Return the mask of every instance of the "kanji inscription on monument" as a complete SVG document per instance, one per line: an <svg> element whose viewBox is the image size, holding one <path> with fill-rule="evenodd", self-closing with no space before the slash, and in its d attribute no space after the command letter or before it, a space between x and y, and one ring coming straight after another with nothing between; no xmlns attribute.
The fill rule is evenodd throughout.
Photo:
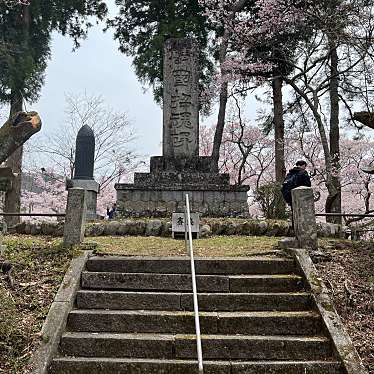
<svg viewBox="0 0 374 374"><path fill-rule="evenodd" d="M199 123L199 102L198 79L198 50L192 40L188 39L168 39L165 44L164 71L164 96L163 109L164 113L163 136L163 155L167 157L184 158L189 158L198 156Z"/></svg>

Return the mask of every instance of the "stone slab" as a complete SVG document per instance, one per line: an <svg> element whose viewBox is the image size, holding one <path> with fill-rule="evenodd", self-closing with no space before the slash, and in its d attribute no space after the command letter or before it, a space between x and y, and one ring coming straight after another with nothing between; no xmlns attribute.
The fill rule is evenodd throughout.
<svg viewBox="0 0 374 374"><path fill-rule="evenodd" d="M165 186L165 189L156 189L149 186L145 187L138 187L134 185L127 185L127 187L117 185L117 197L118 215L125 217L169 217L174 212L184 212L185 200L184 195L188 192L191 203L191 210L200 212L203 216L220 217L236 217L245 218L249 216L247 197L247 187L240 192L235 192L234 186L225 186L232 192L226 192L225 194L221 191L213 192L213 188L224 189L224 186L212 186L206 189L196 186ZM235 198L232 202L225 201L224 197L228 193L235 194Z"/></svg>
<svg viewBox="0 0 374 374"><path fill-rule="evenodd" d="M214 258L204 257L206 258L195 257L195 265L196 273L201 275L206 274L214 275L225 274L239 275L246 274L286 274L296 272L295 260L291 258L277 257L265 257L243 257L227 258L229 257ZM87 262L87 270L97 272L103 271L107 272L146 273L155 273L153 272L172 274L190 274L190 260L185 257L171 257L113 256L93 256Z"/></svg>
<svg viewBox="0 0 374 374"><path fill-rule="evenodd" d="M66 333L62 336L60 346L61 352L66 355L73 356L96 357L126 357L149 358L162 358L169 359L174 358L174 354L173 350L174 344L174 336L170 335L150 334L119 334L103 333L99 334L91 333Z"/></svg>
<svg viewBox="0 0 374 374"><path fill-rule="evenodd" d="M172 172L165 172L163 171L158 173L134 173L134 184L138 186L147 186L151 185L155 187L183 184L194 185L202 185L206 184L221 185L230 185L230 178L229 174L208 173L194 172L180 172L176 171Z"/></svg>
<svg viewBox="0 0 374 374"><path fill-rule="evenodd" d="M74 187L82 188L86 190L87 191L92 191L98 193L99 193L100 188L100 184L94 180L90 180L84 179L85 180L77 179L72 179L70 180L69 181L69 188Z"/></svg>
<svg viewBox="0 0 374 374"><path fill-rule="evenodd" d="M146 186L133 184L123 183L116 183L114 187L117 191L124 190L134 191L138 192L147 191L155 191L153 190L162 191L184 191L186 192L190 191L225 192L247 192L250 188L249 186L245 185L238 186L234 185L207 184L202 185L192 184L179 184L154 186L150 185ZM238 196L233 195L233 201Z"/></svg>
<svg viewBox="0 0 374 374"><path fill-rule="evenodd" d="M231 362L232 369L231 374L286 374L325 374L342 374L340 363L335 361L264 361L250 362Z"/></svg>
<svg viewBox="0 0 374 374"><path fill-rule="evenodd" d="M302 277L295 275L243 275L241 276L229 276L230 288L230 292L237 292L241 293L246 292L295 292L300 291L303 287Z"/></svg>
<svg viewBox="0 0 374 374"><path fill-rule="evenodd" d="M234 334L239 332L243 335L306 335L316 335L322 331L322 326L321 319L318 313L307 311L298 312L290 311L283 312L275 311L259 312L218 312L218 334Z"/></svg>
<svg viewBox="0 0 374 374"><path fill-rule="evenodd" d="M76 302L78 308L85 309L107 309L114 310L118 309L137 310L184 310L193 311L192 293L163 292L146 292L87 290L80 290L77 294ZM307 293L300 292L300 293L239 293L232 294L220 293L199 293L199 309L202 311L270 311L274 310L283 311L287 311L291 310L296 311L308 310L312 307L311 300L311 296Z"/></svg>
<svg viewBox="0 0 374 374"><path fill-rule="evenodd" d="M122 310L111 311L99 310L75 310L70 313L68 319L68 327L70 331L93 332L133 333L154 333L193 334L195 331L195 318L193 312L173 311L133 310L134 311ZM200 317L201 331L205 334L217 334L217 329L218 315L214 312L201 312Z"/></svg>
<svg viewBox="0 0 374 374"><path fill-rule="evenodd" d="M122 291L80 290L77 294L77 300L76 298L77 307L81 309L116 309L139 310L151 309L154 310L181 310L181 294L168 292L167 293L155 292L126 292Z"/></svg>
<svg viewBox="0 0 374 374"><path fill-rule="evenodd" d="M151 174L156 174L168 171L194 173L211 173L211 157L207 156L201 156L189 158L188 160L183 160L183 164L178 164L178 160L172 157L158 156L154 156L150 158L150 170Z"/></svg>
<svg viewBox="0 0 374 374"><path fill-rule="evenodd" d="M155 290L163 291L167 290L174 291L192 291L192 285L191 276L182 274L163 274L141 273L117 273L95 272L82 272L82 287L94 289L111 289L134 290ZM209 292L222 292L229 291L229 278L226 276L205 275L207 276L197 276L197 286L200 292L208 291Z"/></svg>
<svg viewBox="0 0 374 374"><path fill-rule="evenodd" d="M152 333L195 334L195 325L194 312L180 311L128 310L75 310L70 312L67 325L69 331L82 332L144 333ZM201 334L234 334L238 333L246 335L314 335L322 331L319 313L309 311L297 312L281 312L277 311L259 312L209 312L199 311Z"/></svg>
<svg viewBox="0 0 374 374"><path fill-rule="evenodd" d="M328 339L320 337L301 337L279 336L253 336L239 335L235 336L219 335L214 335L208 336L202 336L202 344L204 351L204 358L209 359L232 360L274 360L278 359L287 360L303 360L307 359L314 360L328 359L332 357L332 350L330 345ZM187 359L196 358L196 344L194 336L181 336L177 335L175 339L175 352L176 358Z"/></svg>
<svg viewBox="0 0 374 374"><path fill-rule="evenodd" d="M104 357L98 358L81 357L77 358L74 357L58 358L54 360L50 372L64 374L101 374L106 373L127 374L131 373L154 374L198 374L197 365L196 360L165 360L147 359L105 358ZM204 374L231 374L231 366L230 362L214 361L204 361ZM326 374L336 374L331 372Z"/></svg>
<svg viewBox="0 0 374 374"><path fill-rule="evenodd" d="M199 310L206 311L206 310L217 311L269 311L276 310L281 311L294 310L292 311L309 310L311 307L310 295L306 293L244 293L222 294L213 294L199 293L198 297L199 305ZM187 310L193 310L193 303L192 294L181 294L181 308Z"/></svg>

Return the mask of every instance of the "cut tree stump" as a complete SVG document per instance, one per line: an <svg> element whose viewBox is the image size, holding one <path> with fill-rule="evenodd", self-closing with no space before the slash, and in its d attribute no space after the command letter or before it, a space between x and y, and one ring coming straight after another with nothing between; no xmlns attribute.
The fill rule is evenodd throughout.
<svg viewBox="0 0 374 374"><path fill-rule="evenodd" d="M3 126L0 129L0 164L4 162L13 152L27 141L31 136L40 131L42 123L40 118L37 112L18 112L5 122Z"/></svg>

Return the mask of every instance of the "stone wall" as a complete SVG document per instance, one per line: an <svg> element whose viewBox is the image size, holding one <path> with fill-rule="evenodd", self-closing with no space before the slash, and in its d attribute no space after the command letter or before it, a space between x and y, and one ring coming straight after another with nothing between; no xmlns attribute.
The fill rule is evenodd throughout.
<svg viewBox="0 0 374 374"><path fill-rule="evenodd" d="M203 190L205 189L195 190L190 189L184 190L170 189L159 190L151 188L132 188L127 184L125 189L122 184L122 188L117 189L117 203L119 214L123 217L170 217L172 212L183 212L185 203L184 195L189 194L191 210L201 212L203 216L206 215L212 217L248 217L247 188L239 189L235 190L234 186L226 186L220 190Z"/></svg>
<svg viewBox="0 0 374 374"><path fill-rule="evenodd" d="M206 237L212 235L223 235L274 236L281 237L290 235L290 228L288 223L284 221L275 221L232 219L202 219L201 226L201 237ZM131 219L127 220L115 221L104 221L86 224L85 237L118 235L121 236L156 236L171 237L171 222L167 220L151 219L152 220L141 219L137 220ZM37 223L23 222L10 231L14 233L32 235L45 235L59 237L63 235L64 222L57 223L49 222ZM337 238L341 236L341 229L338 225L318 223L318 233L320 237L326 237Z"/></svg>

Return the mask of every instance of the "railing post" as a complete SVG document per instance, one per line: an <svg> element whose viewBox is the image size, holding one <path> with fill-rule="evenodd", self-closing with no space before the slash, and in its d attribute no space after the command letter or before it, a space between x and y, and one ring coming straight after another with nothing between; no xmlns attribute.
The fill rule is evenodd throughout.
<svg viewBox="0 0 374 374"><path fill-rule="evenodd" d="M63 245L66 246L76 245L82 243L84 239L85 222L86 212L86 191L81 188L70 188L68 191L68 195L64 228L64 232Z"/></svg>
<svg viewBox="0 0 374 374"><path fill-rule="evenodd" d="M318 247L317 230L314 201L313 188L301 186L292 190L292 203L293 217L295 236L298 242L298 246L301 248L309 248L315 251Z"/></svg>

